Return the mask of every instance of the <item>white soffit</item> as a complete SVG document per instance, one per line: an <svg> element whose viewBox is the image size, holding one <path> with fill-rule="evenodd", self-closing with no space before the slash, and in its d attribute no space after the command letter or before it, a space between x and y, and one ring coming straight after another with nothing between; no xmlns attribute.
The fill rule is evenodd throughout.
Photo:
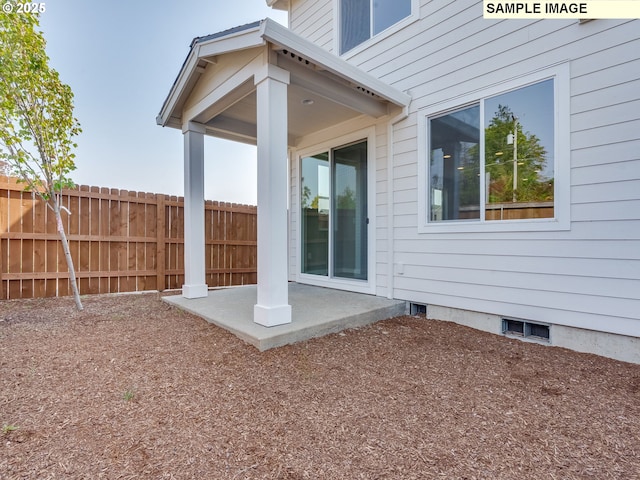
<svg viewBox="0 0 640 480"><path fill-rule="evenodd" d="M296 54L308 60L318 67L334 74L377 95L387 101L401 107L407 107L412 99L409 95L392 87L355 66L341 59L330 52L297 35L287 28L268 18L261 23L261 37L265 40L280 47Z"/></svg>

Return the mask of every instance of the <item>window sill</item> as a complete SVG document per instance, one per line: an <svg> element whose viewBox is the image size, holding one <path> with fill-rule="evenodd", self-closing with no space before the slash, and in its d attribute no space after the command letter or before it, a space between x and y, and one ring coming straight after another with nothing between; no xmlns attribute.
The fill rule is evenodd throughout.
<svg viewBox="0 0 640 480"><path fill-rule="evenodd" d="M534 220L510 220L502 221L498 220L481 222L477 221L452 221L433 223L429 223L418 226L418 234L479 233L504 232L525 232L548 231L566 231L570 230L570 225L568 221L562 221L558 219L538 219Z"/></svg>

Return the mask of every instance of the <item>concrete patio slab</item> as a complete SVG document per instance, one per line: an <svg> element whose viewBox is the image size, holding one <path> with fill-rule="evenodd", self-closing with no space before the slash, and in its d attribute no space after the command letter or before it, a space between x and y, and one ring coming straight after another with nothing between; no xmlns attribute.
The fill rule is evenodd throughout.
<svg viewBox="0 0 640 480"><path fill-rule="evenodd" d="M163 297L164 301L199 316L212 323L231 332L243 340L253 345L261 351L356 327L362 326L406 313L406 302L368 295L294 283L289 283L289 302L292 307L292 323L267 328L253 322L253 308L257 300L257 290L255 285L209 290L207 298L187 299L180 295Z"/></svg>

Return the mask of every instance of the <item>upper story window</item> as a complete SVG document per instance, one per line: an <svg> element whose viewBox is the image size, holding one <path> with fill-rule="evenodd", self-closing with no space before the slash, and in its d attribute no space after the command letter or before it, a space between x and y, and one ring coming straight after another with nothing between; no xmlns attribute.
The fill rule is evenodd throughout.
<svg viewBox="0 0 640 480"><path fill-rule="evenodd" d="M412 5L412 0L339 0L340 10L340 54L345 53L411 15Z"/></svg>
<svg viewBox="0 0 640 480"><path fill-rule="evenodd" d="M513 81L487 89L486 94L443 111L434 109L427 111L421 121L426 134L422 166L424 173L424 199L421 203L425 217L422 232L555 229L566 228L568 218L567 205L569 187L567 174L569 155L567 150L568 112L565 67L559 67L531 77L532 81Z"/></svg>

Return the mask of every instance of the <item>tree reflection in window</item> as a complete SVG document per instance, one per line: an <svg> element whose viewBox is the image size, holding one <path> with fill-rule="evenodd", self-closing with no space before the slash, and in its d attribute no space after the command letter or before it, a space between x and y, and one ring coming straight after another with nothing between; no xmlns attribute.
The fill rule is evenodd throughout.
<svg viewBox="0 0 640 480"><path fill-rule="evenodd" d="M545 218L554 216L554 166L553 151L554 137L553 80L547 80L542 82L522 88L485 100L485 127L484 132L486 199L486 220L533 218Z"/></svg>

